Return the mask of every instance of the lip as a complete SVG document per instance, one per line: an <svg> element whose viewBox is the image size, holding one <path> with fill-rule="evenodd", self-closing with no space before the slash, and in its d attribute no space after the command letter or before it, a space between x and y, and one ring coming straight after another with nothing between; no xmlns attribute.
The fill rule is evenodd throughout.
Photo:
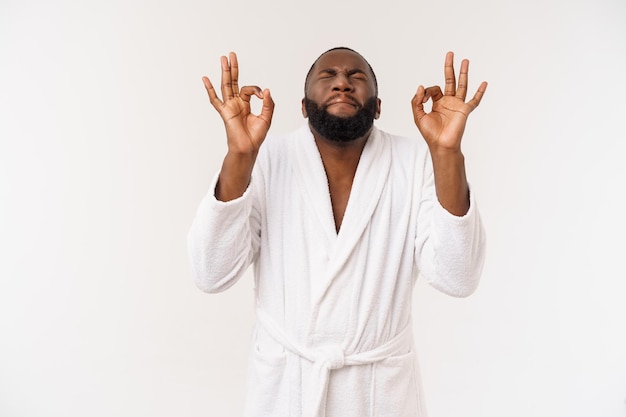
<svg viewBox="0 0 626 417"><path fill-rule="evenodd" d="M326 106L339 105L349 105L355 108L359 106L357 101L353 98L349 96L342 95L340 96L334 96L329 99L326 103Z"/></svg>
<svg viewBox="0 0 626 417"><path fill-rule="evenodd" d="M332 102L327 105L326 108L335 107L339 107L348 106L348 107L353 109L357 107L353 104L354 103L342 101L338 101L336 102Z"/></svg>

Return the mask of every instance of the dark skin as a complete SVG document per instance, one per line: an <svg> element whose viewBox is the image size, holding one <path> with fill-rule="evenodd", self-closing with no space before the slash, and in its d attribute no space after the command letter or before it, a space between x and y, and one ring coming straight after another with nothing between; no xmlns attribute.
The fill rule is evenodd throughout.
<svg viewBox="0 0 626 417"><path fill-rule="evenodd" d="M419 86L411 102L415 124L429 147L433 164L436 192L440 204L453 215L462 216L469 210L469 189L466 178L464 159L461 149L461 140L469 114L478 106L487 88L487 82L481 83L473 98L466 102L469 60L462 61L457 85L453 64L454 54L448 51L444 64L445 86L443 93L439 86L427 87ZM221 56L222 75L221 80L222 100L218 96L208 77L202 78L211 102L224 121L227 136L228 152L224 159L215 193L216 198L221 201L229 201L241 197L248 186L258 151L269 130L274 109L274 103L268 89L262 90L257 86L238 87L239 68L236 53L230 52L229 57ZM351 51L339 49L324 54L314 66L306 91L307 96L318 103L325 104L332 103L327 112L337 116L352 116L375 92L373 77L367 64L361 56ZM329 138L325 138L312 129L327 175L336 228L339 232L346 208L359 159L370 132L351 142L336 142ZM260 115L253 115L250 110L251 96L255 96L263 101ZM425 113L424 104L429 100L433 101L431 113ZM380 99L376 116L380 116ZM303 104L303 116L307 116Z"/></svg>
<svg viewBox="0 0 626 417"><path fill-rule="evenodd" d="M220 99L208 77L203 77L203 81L211 103L218 112L223 120L226 130L228 150L223 162L215 192L216 198L221 201L228 201L241 197L245 191L250 181L253 167L260 147L270 127L274 109L274 102L268 89L262 90L257 86L245 86L240 89L238 83L239 71L236 53L230 52L229 57L221 56L221 67L222 71L221 82L222 99ZM259 115L252 114L250 108L250 100L253 95L263 100L261 111Z"/></svg>

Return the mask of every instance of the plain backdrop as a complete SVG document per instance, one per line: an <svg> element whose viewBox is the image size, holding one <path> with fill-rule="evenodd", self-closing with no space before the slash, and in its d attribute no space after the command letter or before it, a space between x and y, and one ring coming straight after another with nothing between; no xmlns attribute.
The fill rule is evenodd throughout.
<svg viewBox="0 0 626 417"><path fill-rule="evenodd" d="M208 296L194 287L187 258L186 235L197 206L226 150L222 121L209 103L200 77L220 78L219 57L235 50L240 57L241 83L270 88L276 103L272 132L288 132L305 122L300 112L304 75L317 55L334 46L350 46L366 56L378 76L382 106L379 128L421 140L413 122L409 103L418 85L443 85L443 59L448 50L470 60L470 92L484 79L490 83L482 104L471 116L463 144L468 173L488 232L488 255L480 288L468 299L449 298L420 281L415 288L416 335L430 417L626 417L626 344L625 201L626 177L624 119L626 111L626 4L623 0L429 1L237 1L165 0L54 1L0 0L0 417L108 417L239 416L242 410L248 343L254 318L251 273L225 293Z"/></svg>

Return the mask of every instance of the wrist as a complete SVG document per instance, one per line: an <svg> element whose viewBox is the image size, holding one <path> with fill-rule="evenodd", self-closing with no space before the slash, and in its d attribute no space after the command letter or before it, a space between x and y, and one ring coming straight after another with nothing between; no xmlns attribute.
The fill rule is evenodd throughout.
<svg viewBox="0 0 626 417"><path fill-rule="evenodd" d="M451 148L442 146L429 146L429 149L433 162L442 162L455 163L464 162L464 156L459 146Z"/></svg>
<svg viewBox="0 0 626 417"><path fill-rule="evenodd" d="M250 182L254 165L256 158L256 152L252 154L248 153L239 153L229 151L224 159L215 191L215 195L218 200L227 201L237 198L243 195Z"/></svg>
<svg viewBox="0 0 626 417"><path fill-rule="evenodd" d="M225 157L224 162L238 166L253 165L255 161L258 154L258 150L250 149L243 150L239 149L234 149L229 147Z"/></svg>

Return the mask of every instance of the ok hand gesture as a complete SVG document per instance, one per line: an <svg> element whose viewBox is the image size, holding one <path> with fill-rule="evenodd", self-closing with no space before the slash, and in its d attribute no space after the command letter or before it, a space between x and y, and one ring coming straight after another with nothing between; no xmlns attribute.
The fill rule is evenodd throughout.
<svg viewBox="0 0 626 417"><path fill-rule="evenodd" d="M469 114L478 106L487 88L487 82L482 82L471 100L465 102L467 92L469 60L464 59L461 64L458 84L457 86L453 64L454 55L449 51L446 56L444 68L445 80L445 90L443 94L439 86L424 88L421 84L412 100L412 108L415 123L431 150L460 151L461 140ZM425 112L424 105L429 99L434 100L430 114Z"/></svg>
<svg viewBox="0 0 626 417"><path fill-rule="evenodd" d="M234 52L230 52L229 57L221 56L221 85L222 99L219 98L209 78L205 76L202 79L213 107L217 110L223 120L226 129L229 153L244 155L256 155L269 130L274 109L274 103L268 89L262 90L257 86L245 86L240 89L238 83L239 70L237 57ZM251 113L250 101L253 95L263 100L261 112L258 116Z"/></svg>

